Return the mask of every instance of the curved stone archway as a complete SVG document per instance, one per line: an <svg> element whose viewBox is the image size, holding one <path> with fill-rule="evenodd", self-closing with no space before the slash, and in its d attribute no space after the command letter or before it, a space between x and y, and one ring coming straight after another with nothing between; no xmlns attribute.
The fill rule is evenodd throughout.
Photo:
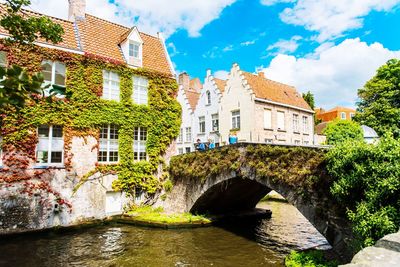
<svg viewBox="0 0 400 267"><path fill-rule="evenodd" d="M171 162L171 176L174 186L163 205L168 212L190 212L217 214L248 210L254 208L257 204L269 191L274 190L283 196L286 200L300 211L328 241L337 253L345 259L349 259L352 255L350 243L353 238L350 225L344 213L330 196L329 192L330 182L326 177L326 171L322 160L324 152L319 151L314 148L306 148L290 147L266 149L261 145L253 145L255 148L248 144L229 147L205 153L194 153L190 155L176 157ZM193 177L196 171L200 177Z"/></svg>

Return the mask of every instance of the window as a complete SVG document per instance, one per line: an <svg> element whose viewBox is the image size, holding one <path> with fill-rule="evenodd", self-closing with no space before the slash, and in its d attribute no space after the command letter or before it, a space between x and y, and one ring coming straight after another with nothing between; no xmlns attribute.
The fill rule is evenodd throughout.
<svg viewBox="0 0 400 267"><path fill-rule="evenodd" d="M185 141L187 142L191 142L192 140L191 127L187 127L185 128L186 132Z"/></svg>
<svg viewBox="0 0 400 267"><path fill-rule="evenodd" d="M277 114L277 124L278 130L285 130L285 112L281 111L278 111Z"/></svg>
<svg viewBox="0 0 400 267"><path fill-rule="evenodd" d="M100 141L99 150L98 161L101 162L107 163L118 162L119 158L118 151L118 127L114 125L106 125L101 128L100 135Z"/></svg>
<svg viewBox="0 0 400 267"><path fill-rule="evenodd" d="M240 110L236 111L232 111L232 129L240 129Z"/></svg>
<svg viewBox="0 0 400 267"><path fill-rule="evenodd" d="M185 153L190 153L191 152L191 148L190 147L186 147L185 149Z"/></svg>
<svg viewBox="0 0 400 267"><path fill-rule="evenodd" d="M308 133L309 131L308 117L307 116L303 116L302 120L303 122L303 133Z"/></svg>
<svg viewBox="0 0 400 267"><path fill-rule="evenodd" d="M309 145L309 141L303 141L304 146L305 145Z"/></svg>
<svg viewBox="0 0 400 267"><path fill-rule="evenodd" d="M62 127L58 126L41 125L38 129L38 142L36 150L36 163L43 166L50 165L59 165L63 163L63 147L64 149L63 132Z"/></svg>
<svg viewBox="0 0 400 267"><path fill-rule="evenodd" d="M199 133L205 133L205 118L206 117L203 116L199 117Z"/></svg>
<svg viewBox="0 0 400 267"><path fill-rule="evenodd" d="M140 44L135 42L130 42L129 45L129 57L140 58L139 54Z"/></svg>
<svg viewBox="0 0 400 267"><path fill-rule="evenodd" d="M0 66L3 67L7 67L8 63L7 65L7 53L3 51L0 51Z"/></svg>
<svg viewBox="0 0 400 267"><path fill-rule="evenodd" d="M264 129L272 129L272 113L270 109L264 109Z"/></svg>
<svg viewBox="0 0 400 267"><path fill-rule="evenodd" d="M178 137L178 143L182 143L183 141L183 128L181 128L180 131L180 133Z"/></svg>
<svg viewBox="0 0 400 267"><path fill-rule="evenodd" d="M42 69L42 73L44 78L44 83L47 85L55 85L63 87L65 87L66 73L66 69L65 64L55 61L44 60L41 65ZM49 95L49 88L45 90L44 91L45 95Z"/></svg>
<svg viewBox="0 0 400 267"><path fill-rule="evenodd" d="M139 104L143 104L147 105L148 101L148 80L145 78L137 76L134 76L133 79L133 97L134 103Z"/></svg>
<svg viewBox="0 0 400 267"><path fill-rule="evenodd" d="M183 154L183 148L178 148L178 153L179 155Z"/></svg>
<svg viewBox="0 0 400 267"><path fill-rule="evenodd" d="M219 115L217 114L212 114L212 131L216 132L219 131Z"/></svg>
<svg viewBox="0 0 400 267"><path fill-rule="evenodd" d="M206 91L206 105L211 105L211 95L210 91Z"/></svg>
<svg viewBox="0 0 400 267"><path fill-rule="evenodd" d="M299 132L299 118L298 114L293 114L293 131L295 132Z"/></svg>
<svg viewBox="0 0 400 267"><path fill-rule="evenodd" d="M344 120L346 119L346 113L345 112L341 112L341 119Z"/></svg>
<svg viewBox="0 0 400 267"><path fill-rule="evenodd" d="M147 134L147 129L145 128L135 128L134 131L134 149L133 147L134 155L134 160L136 161L147 160L146 148Z"/></svg>
<svg viewBox="0 0 400 267"><path fill-rule="evenodd" d="M270 144L274 143L273 142L273 139L270 139L266 138L265 141L265 143Z"/></svg>
<svg viewBox="0 0 400 267"><path fill-rule="evenodd" d="M353 119L355 115L354 113L350 113L350 118Z"/></svg>
<svg viewBox="0 0 400 267"><path fill-rule="evenodd" d="M2 166L3 165L2 160L3 156L2 147L3 141L2 143L3 140L1 135L0 138L0 166Z"/></svg>
<svg viewBox="0 0 400 267"><path fill-rule="evenodd" d="M301 144L300 140L295 140L294 143L296 145L300 145Z"/></svg>
<svg viewBox="0 0 400 267"><path fill-rule="evenodd" d="M120 99L120 79L118 74L114 72L106 70L104 70L103 73L103 93L102 98L108 100L114 100L119 101Z"/></svg>

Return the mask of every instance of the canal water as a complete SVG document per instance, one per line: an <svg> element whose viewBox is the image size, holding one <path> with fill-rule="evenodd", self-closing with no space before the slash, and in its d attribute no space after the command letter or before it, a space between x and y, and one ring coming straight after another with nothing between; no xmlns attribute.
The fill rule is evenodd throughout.
<svg viewBox="0 0 400 267"><path fill-rule="evenodd" d="M294 207L286 203L271 201L259 203L258 208L267 208L272 210L272 218L259 221L253 221L226 223L220 226L192 229L166 230L131 226L119 224L95 227L77 231L70 231L62 233L43 233L36 235L17 236L12 238L1 238L0 243L0 266L27 266L31 267L42 266L147 266L151 267L172 266L240 266L248 267L265 266L284 266L283 259L292 249L304 249L316 247L323 248L329 247L326 241Z"/></svg>

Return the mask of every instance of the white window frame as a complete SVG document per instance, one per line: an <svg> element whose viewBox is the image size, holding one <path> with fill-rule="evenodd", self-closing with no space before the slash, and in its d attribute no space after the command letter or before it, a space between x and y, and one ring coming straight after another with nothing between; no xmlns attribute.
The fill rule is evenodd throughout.
<svg viewBox="0 0 400 267"><path fill-rule="evenodd" d="M294 140L294 144L297 145L301 145L301 141L299 140Z"/></svg>
<svg viewBox="0 0 400 267"><path fill-rule="evenodd" d="M200 134L204 134L206 130L205 120L205 116L200 116L199 118L198 116L199 124L199 132Z"/></svg>
<svg viewBox="0 0 400 267"><path fill-rule="evenodd" d="M147 128L141 127L135 127L134 130L133 153L134 151L134 161L146 161L148 160L147 147L147 139L148 135ZM140 158L140 153L144 153L143 152L145 153L145 158L143 159ZM142 140L143 136L143 132L141 131L145 131L144 138L146 139ZM140 149L144 147L144 151L143 151ZM136 157L135 154L135 153L137 153Z"/></svg>
<svg viewBox="0 0 400 267"><path fill-rule="evenodd" d="M7 52L3 51L0 51L0 54L4 55L4 62L1 62L0 60L0 66L6 68L8 65Z"/></svg>
<svg viewBox="0 0 400 267"><path fill-rule="evenodd" d="M101 150L101 148L99 145L99 149L98 162L101 163L106 163L104 164L111 163L118 163L120 155L119 154L119 128L117 125L113 125L109 124L107 125L103 125L101 130L101 132L103 128L107 127L107 138L100 138L99 141L100 143L98 144L101 144L102 141L106 143L106 148L105 150ZM112 160L110 160L110 152L117 152L118 154L118 158L116 161ZM113 138L112 140L110 135L111 131L111 127L113 127L114 131L116 128L117 132L117 139ZM104 152L105 151L106 153L106 161L100 160L100 152ZM116 141L117 146L117 150L111 150L111 142L115 143Z"/></svg>
<svg viewBox="0 0 400 267"><path fill-rule="evenodd" d="M264 129L272 129L272 110L270 109L264 109Z"/></svg>
<svg viewBox="0 0 400 267"><path fill-rule="evenodd" d="M235 111L231 111L231 119L232 117L231 121L232 125L231 123L231 129L240 129L241 125L240 116L240 110L233 110Z"/></svg>
<svg viewBox="0 0 400 267"><path fill-rule="evenodd" d="M120 77L118 73L108 70L103 70L103 83L102 98L106 100L114 100L118 102L120 101ZM117 83L118 85L117 89L113 88L112 85L113 82ZM113 75L112 74L116 75L117 79L112 79ZM119 97L114 97L112 96L116 95ZM107 89L107 96L105 93Z"/></svg>
<svg viewBox="0 0 400 267"><path fill-rule="evenodd" d="M309 131L309 118L308 116L304 116L302 117L303 127L303 133L307 133L308 135Z"/></svg>
<svg viewBox="0 0 400 267"><path fill-rule="evenodd" d="M140 53L141 48L141 44L138 42L133 41L129 41L128 48L128 55L130 58L139 59L141 58ZM132 55L131 52L131 44L132 46L132 47L136 46L137 48L137 56L134 55L135 50L133 49L132 50Z"/></svg>
<svg viewBox="0 0 400 267"><path fill-rule="evenodd" d="M180 134L179 134L177 142L180 143L184 142L183 141L183 128L180 128Z"/></svg>
<svg viewBox="0 0 400 267"><path fill-rule="evenodd" d="M4 166L3 165L3 148L2 150L3 142L3 138L4 137L0 136L0 167Z"/></svg>
<svg viewBox="0 0 400 267"><path fill-rule="evenodd" d="M206 105L211 105L211 94L209 90L207 90L206 93Z"/></svg>
<svg viewBox="0 0 400 267"><path fill-rule="evenodd" d="M178 153L179 155L183 154L184 150L183 148L178 148Z"/></svg>
<svg viewBox="0 0 400 267"><path fill-rule="evenodd" d="M355 113L350 113L350 117L352 120L355 116Z"/></svg>
<svg viewBox="0 0 400 267"><path fill-rule="evenodd" d="M220 114L216 113L211 115L212 121L212 131L214 132L218 132L219 130L219 115Z"/></svg>
<svg viewBox="0 0 400 267"><path fill-rule="evenodd" d="M277 129L283 131L285 131L286 125L285 119L286 120L285 116L285 112L283 111L277 111ZM279 117L279 114L282 114L283 115L283 119L284 120L280 121ZM282 123L282 125L280 125L280 123L281 121Z"/></svg>
<svg viewBox="0 0 400 267"><path fill-rule="evenodd" d="M190 153L191 151L191 147L185 147L185 153Z"/></svg>
<svg viewBox="0 0 400 267"><path fill-rule="evenodd" d="M62 137L53 137L53 125L43 125L44 126L48 126L49 130L48 137L40 137L39 134L39 127L37 128L38 144L36 147L35 157L36 155L36 161L35 165L44 167L47 166L63 166L64 164L64 129L60 126L62 130ZM47 161L48 162L41 162L43 163L37 162L37 160L38 156L40 139L47 139L48 144L47 151L48 156ZM60 151L53 151L53 141L58 141L62 140L63 149L61 151L61 158L61 162L54 163L50 162L52 161L52 152L60 152Z"/></svg>
<svg viewBox="0 0 400 267"><path fill-rule="evenodd" d="M148 103L148 79L144 77L138 76L133 76L133 88L132 99L135 104L140 104L147 105Z"/></svg>
<svg viewBox="0 0 400 267"><path fill-rule="evenodd" d="M298 133L300 132L299 125L299 115L297 114L293 114L292 118L293 126L293 132Z"/></svg>
<svg viewBox="0 0 400 267"><path fill-rule="evenodd" d="M49 86L55 85L66 88L66 66L64 63L57 61L48 60L44 60L41 62L41 66L45 63L49 63L51 66L51 80L44 80L44 85L51 85ZM57 67L56 69L57 64L64 66L64 84L57 84L55 81L56 73ZM48 88L44 90L45 97L46 95L47 97L50 93L50 89L52 88ZM61 95L58 96L61 97ZM43 73L43 70L42 71Z"/></svg>
<svg viewBox="0 0 400 267"><path fill-rule="evenodd" d="M341 116L340 114L341 118L341 120L346 120L347 117L346 112L341 112Z"/></svg>
<svg viewBox="0 0 400 267"><path fill-rule="evenodd" d="M192 134L191 127L186 127L185 130L185 142L192 142Z"/></svg>

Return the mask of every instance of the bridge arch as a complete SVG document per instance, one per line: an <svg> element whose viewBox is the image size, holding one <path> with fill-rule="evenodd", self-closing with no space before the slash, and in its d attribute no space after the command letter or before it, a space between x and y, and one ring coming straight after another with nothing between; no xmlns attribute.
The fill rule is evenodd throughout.
<svg viewBox="0 0 400 267"><path fill-rule="evenodd" d="M326 171L324 159L325 150L309 147L295 147L254 144L240 144L202 153L193 153L173 158L170 163L170 173L174 186L163 205L168 212L184 212L220 214L251 209L271 190L278 192L291 204L297 208L329 242L339 255L346 259L353 255L349 244L353 238L350 225L343 210L337 205L330 195L329 189L332 182Z"/></svg>

